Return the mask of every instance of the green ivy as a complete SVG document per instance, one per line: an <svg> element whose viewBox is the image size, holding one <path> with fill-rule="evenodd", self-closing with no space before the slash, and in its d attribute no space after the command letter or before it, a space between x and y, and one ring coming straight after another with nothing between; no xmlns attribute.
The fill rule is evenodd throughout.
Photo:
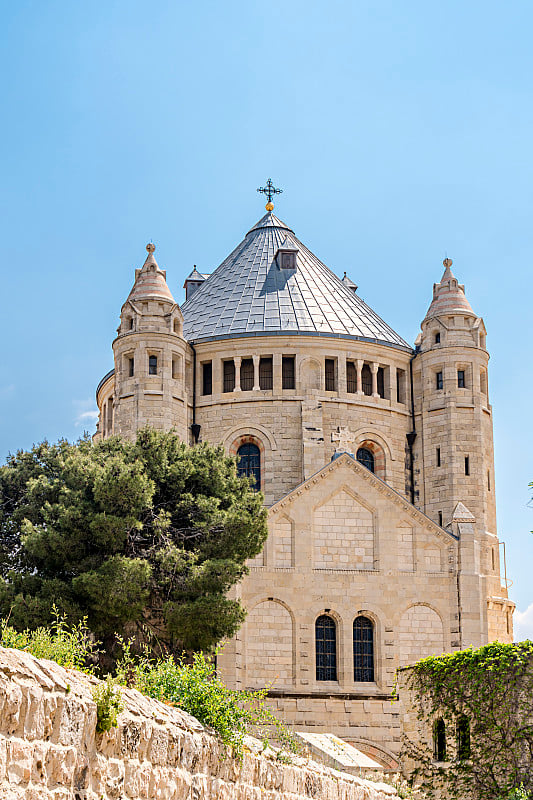
<svg viewBox="0 0 533 800"><path fill-rule="evenodd" d="M404 753L418 765L410 776L411 781L417 783L430 795L444 792L451 797L467 797L476 800L526 800L533 792L533 642L526 641L516 644L491 643L475 650L471 648L451 654L423 659L413 666L401 671L405 683L413 695L422 730L428 732L428 740L413 741L406 737L404 741ZM437 719L443 719L446 729L446 764L435 762L431 732ZM469 742L458 746L458 731L466 719L469 729Z"/></svg>

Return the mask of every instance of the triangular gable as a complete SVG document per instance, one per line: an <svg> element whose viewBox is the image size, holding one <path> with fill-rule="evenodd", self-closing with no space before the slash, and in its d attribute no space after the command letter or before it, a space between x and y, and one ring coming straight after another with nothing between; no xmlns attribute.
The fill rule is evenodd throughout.
<svg viewBox="0 0 533 800"><path fill-rule="evenodd" d="M289 506L311 489L334 472L338 470L356 475L358 479L362 479L367 485L385 497L397 506L402 511L402 516L407 515L423 527L430 530L440 538L456 540L460 538L450 531L441 527L413 505L398 492L358 462L351 456L345 453L341 455L296 487L275 503L267 510L270 518L282 511L287 515Z"/></svg>

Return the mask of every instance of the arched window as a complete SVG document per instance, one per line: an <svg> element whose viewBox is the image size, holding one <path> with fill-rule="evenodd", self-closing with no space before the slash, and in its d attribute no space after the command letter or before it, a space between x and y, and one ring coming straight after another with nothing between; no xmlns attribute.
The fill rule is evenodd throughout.
<svg viewBox="0 0 533 800"><path fill-rule="evenodd" d="M436 761L446 761L446 733L444 720L440 718L435 721L433 728L433 756Z"/></svg>
<svg viewBox="0 0 533 800"><path fill-rule="evenodd" d="M360 463L372 472L376 471L375 470L374 454L367 448L362 447L357 450L356 458L359 463Z"/></svg>
<svg viewBox="0 0 533 800"><path fill-rule="evenodd" d="M260 452L259 447L253 443L244 443L239 448L237 452L238 464L237 469L239 476L245 476L253 479L253 486L257 492L261 487L261 475Z"/></svg>
<svg viewBox="0 0 533 800"><path fill-rule="evenodd" d="M353 645L354 667L354 682L374 682L374 627L371 620L363 616L359 616L354 620L353 627Z"/></svg>
<svg viewBox="0 0 533 800"><path fill-rule="evenodd" d="M336 660L336 625L334 620L328 615L322 615L316 619L315 628L316 664L316 680L321 681L337 681Z"/></svg>
<svg viewBox="0 0 533 800"><path fill-rule="evenodd" d="M462 715L458 718L456 731L457 737L457 758L460 760L465 760L469 759L471 754L470 735L470 725L468 717L464 715Z"/></svg>

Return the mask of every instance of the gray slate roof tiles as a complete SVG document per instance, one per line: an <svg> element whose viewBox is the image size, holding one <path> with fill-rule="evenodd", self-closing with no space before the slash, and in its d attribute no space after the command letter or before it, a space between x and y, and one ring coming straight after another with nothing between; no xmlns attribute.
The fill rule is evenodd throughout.
<svg viewBox="0 0 533 800"><path fill-rule="evenodd" d="M367 305L296 238L293 231L269 211L249 232L244 239L208 278L183 306L185 338L194 341L249 335L291 333L353 338L369 340L411 350L410 346ZM282 244L295 246L297 250L297 270L281 270L275 260L276 251Z"/></svg>

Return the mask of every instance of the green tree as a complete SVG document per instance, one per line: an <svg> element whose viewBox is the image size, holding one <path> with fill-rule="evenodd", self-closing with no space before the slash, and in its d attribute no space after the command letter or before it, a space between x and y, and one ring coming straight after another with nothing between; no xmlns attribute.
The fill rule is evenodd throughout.
<svg viewBox="0 0 533 800"><path fill-rule="evenodd" d="M86 616L90 628L110 651L116 633L150 630L170 651L210 649L222 638L233 635L246 616L239 601L227 598L228 590L246 574L245 561L260 552L267 534L262 495L253 491L246 479L238 477L234 458L226 456L222 448L203 444L190 448L175 435L147 428L140 430L134 443L115 437L93 444L87 437L74 444L63 440L55 444L43 443L9 457L0 471L0 611L17 629L33 628L51 622L53 604L74 623Z"/></svg>

